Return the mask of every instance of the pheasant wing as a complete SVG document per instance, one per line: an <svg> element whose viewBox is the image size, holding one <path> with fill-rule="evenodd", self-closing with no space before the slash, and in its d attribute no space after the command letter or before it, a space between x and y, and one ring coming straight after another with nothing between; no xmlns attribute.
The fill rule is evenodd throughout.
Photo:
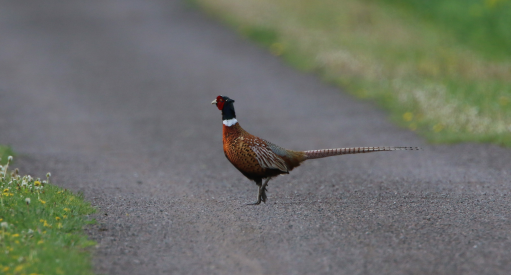
<svg viewBox="0 0 511 275"><path fill-rule="evenodd" d="M255 154L257 160L260 166L264 168L273 169L277 169L288 174L289 170L283 158L278 155L279 152L283 150L284 153L285 149L281 148L276 145L263 140L263 142L259 142L255 144L251 144L250 147Z"/></svg>

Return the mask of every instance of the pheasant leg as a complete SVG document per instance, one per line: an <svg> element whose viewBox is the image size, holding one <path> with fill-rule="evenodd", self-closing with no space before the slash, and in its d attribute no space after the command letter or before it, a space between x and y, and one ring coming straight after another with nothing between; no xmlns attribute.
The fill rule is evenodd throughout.
<svg viewBox="0 0 511 275"><path fill-rule="evenodd" d="M259 187L258 193L257 200L256 202L247 204L248 205L258 205L262 202L261 201L265 203L267 199L266 193L267 189L266 188L270 179L271 178L267 178L264 184L260 185L260 182L258 183Z"/></svg>

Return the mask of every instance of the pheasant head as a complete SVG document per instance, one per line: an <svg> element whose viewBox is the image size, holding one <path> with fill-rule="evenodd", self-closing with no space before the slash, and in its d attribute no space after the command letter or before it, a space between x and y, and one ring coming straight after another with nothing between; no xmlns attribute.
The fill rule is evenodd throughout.
<svg viewBox="0 0 511 275"><path fill-rule="evenodd" d="M235 101L226 96L224 96L218 95L216 99L211 102L212 104L216 104L217 108L222 111L222 117L223 123L227 126L231 126L235 124L236 124L237 120L236 121L236 116L233 104Z"/></svg>

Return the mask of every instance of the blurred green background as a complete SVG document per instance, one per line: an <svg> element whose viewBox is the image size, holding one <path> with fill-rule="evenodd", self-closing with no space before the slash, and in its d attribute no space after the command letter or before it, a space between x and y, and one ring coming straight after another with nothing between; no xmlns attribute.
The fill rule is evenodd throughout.
<svg viewBox="0 0 511 275"><path fill-rule="evenodd" d="M393 121L422 135L432 142L490 142L511 147L511 30L511 0L349 0L196 0L192 2L208 13L236 29L240 34L258 43L296 68L318 74L327 82L336 84L358 97L373 100L388 110Z"/></svg>
<svg viewBox="0 0 511 275"><path fill-rule="evenodd" d="M411 13L417 14L421 18L435 23L453 33L459 42L470 46L491 58L508 58L511 53L511 1L507 0L430 0L426 1L418 0L371 0L374 1L383 2L407 9Z"/></svg>

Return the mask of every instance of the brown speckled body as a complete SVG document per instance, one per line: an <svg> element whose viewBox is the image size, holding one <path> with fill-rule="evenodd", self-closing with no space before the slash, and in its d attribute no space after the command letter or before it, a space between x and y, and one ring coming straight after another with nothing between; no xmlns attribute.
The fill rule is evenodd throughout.
<svg viewBox="0 0 511 275"><path fill-rule="evenodd" d="M230 162L245 176L256 183L259 187L257 201L251 205L257 205L261 202L266 202L267 198L266 194L268 182L271 178L281 174L287 174L305 160L348 154L353 154L383 151L410 150L417 150L420 148L412 147L364 147L342 148L301 151L294 151L285 149L272 143L248 133L237 122L233 104L235 101L225 96L218 96L213 102L222 113L223 127L223 147L225 155ZM265 179L264 183L261 182Z"/></svg>
<svg viewBox="0 0 511 275"><path fill-rule="evenodd" d="M303 153L284 149L262 139L250 134L246 131L237 123L229 127L223 124L223 146L224 152L227 158L243 175L252 180L259 182L264 178L270 178L282 174L286 174L306 159ZM281 157L272 151L276 150L281 153ZM263 167L265 163L270 167L275 167L271 168Z"/></svg>

